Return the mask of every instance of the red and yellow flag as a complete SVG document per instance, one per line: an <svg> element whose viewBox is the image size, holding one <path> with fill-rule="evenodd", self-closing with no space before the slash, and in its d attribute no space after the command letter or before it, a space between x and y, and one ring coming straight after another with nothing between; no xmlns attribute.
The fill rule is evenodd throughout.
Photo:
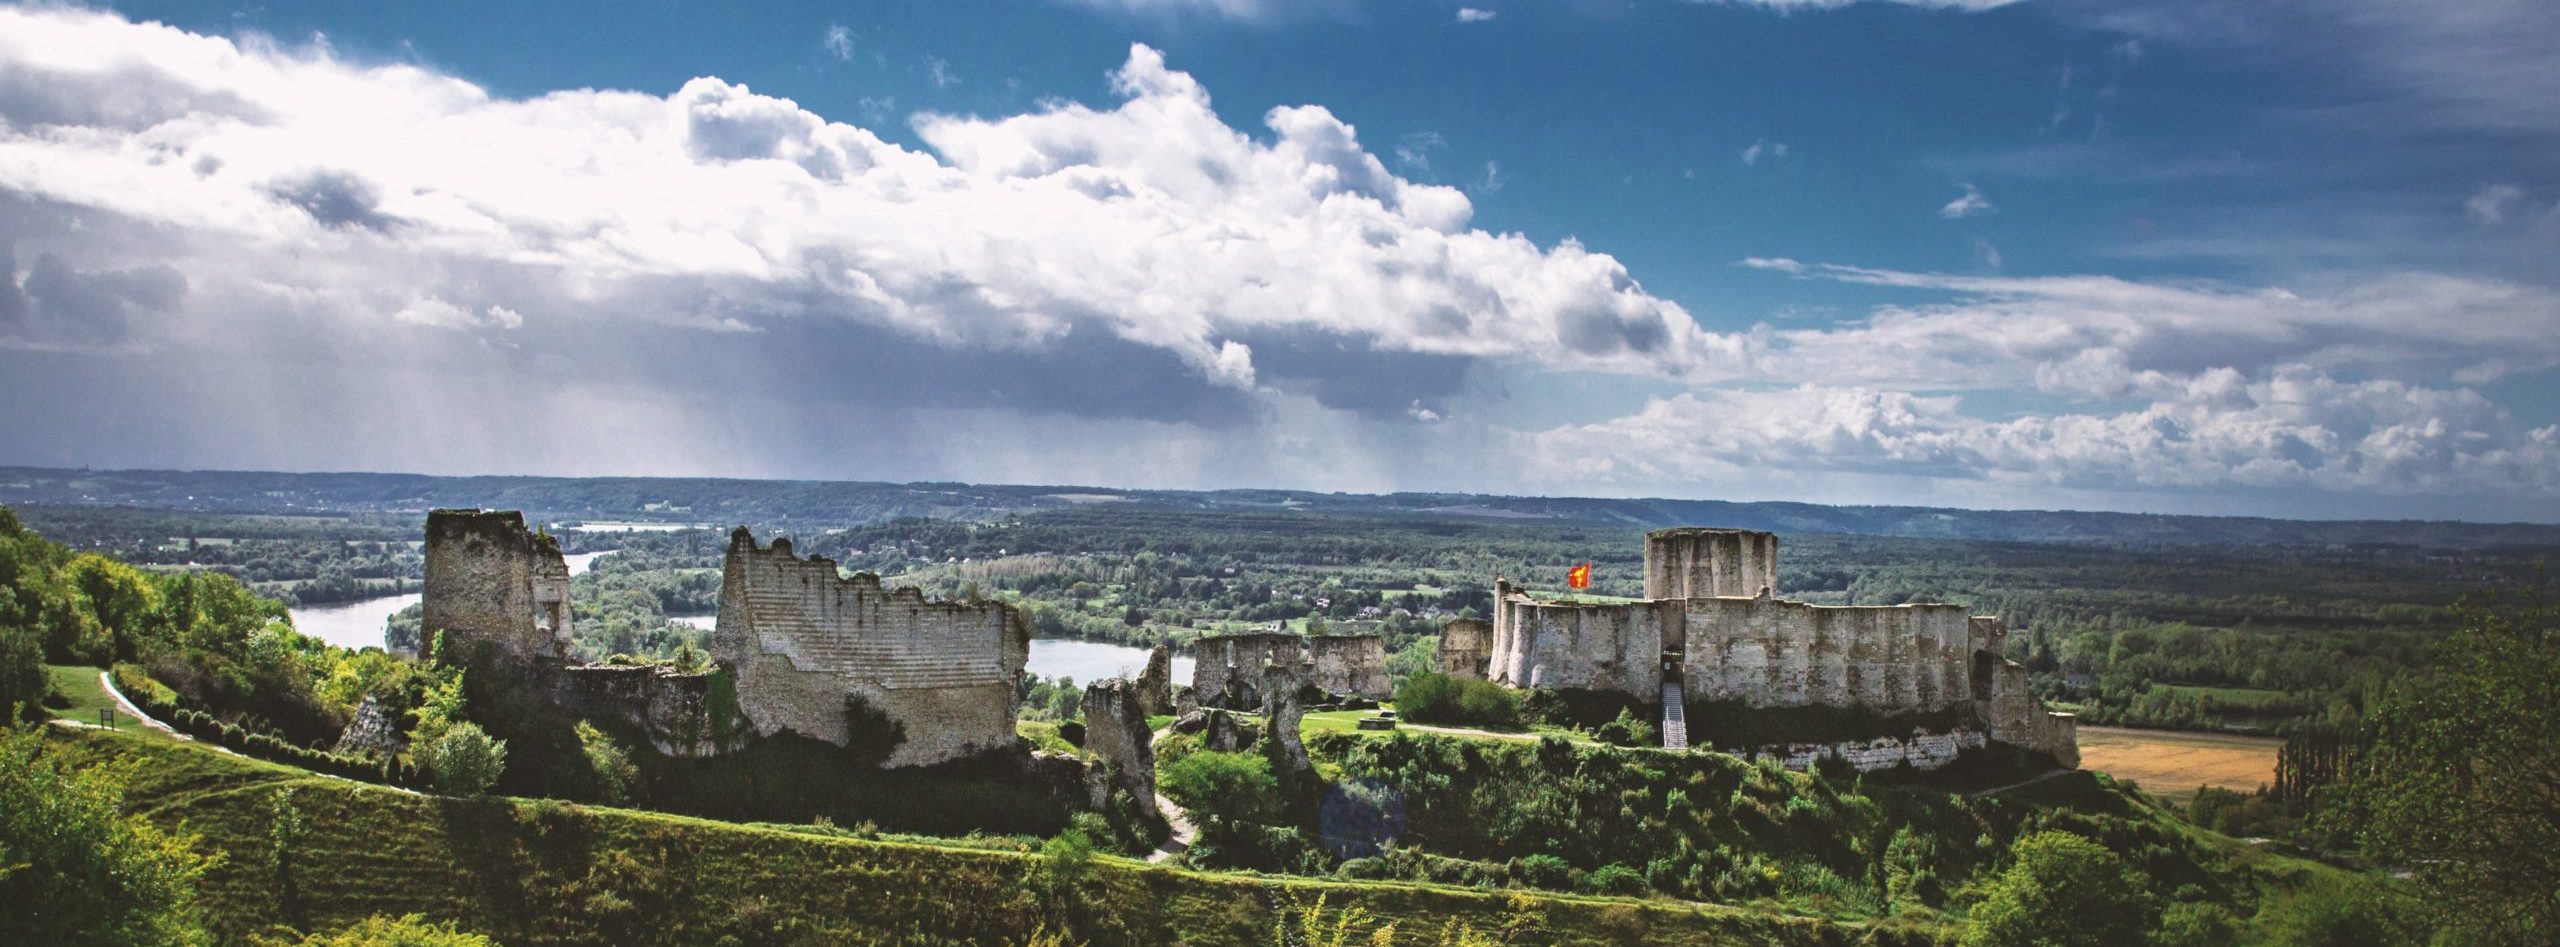
<svg viewBox="0 0 2560 947"><path fill-rule="evenodd" d="M1587 589L1590 585L1592 565L1589 561L1571 568L1568 573L1568 587L1577 590Z"/></svg>

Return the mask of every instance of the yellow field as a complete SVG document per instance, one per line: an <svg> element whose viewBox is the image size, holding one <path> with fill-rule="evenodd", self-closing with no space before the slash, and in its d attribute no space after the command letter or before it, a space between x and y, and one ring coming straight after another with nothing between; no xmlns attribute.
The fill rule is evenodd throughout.
<svg viewBox="0 0 2560 947"><path fill-rule="evenodd" d="M2272 782L2278 750L2285 741L2270 737L2083 726L2077 729L2082 768L2136 781L2150 793L2180 798L2201 785L2247 791Z"/></svg>

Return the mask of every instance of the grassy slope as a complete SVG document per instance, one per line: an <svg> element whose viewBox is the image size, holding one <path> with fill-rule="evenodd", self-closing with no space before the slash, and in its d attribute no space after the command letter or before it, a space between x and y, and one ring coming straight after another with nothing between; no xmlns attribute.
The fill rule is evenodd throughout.
<svg viewBox="0 0 2560 947"><path fill-rule="evenodd" d="M1266 942L1276 907L1325 895L1335 907L1354 903L1401 925L1400 942L1429 943L1452 920L1488 930L1524 916L1550 932L1538 939L1553 943L1789 944L1922 943L1945 938L1946 930L1906 926L1878 928L1677 902L1534 896L1410 884L1344 883L1197 873L1102 857L1061 908L1045 907L1030 879L1037 859L1020 853L853 839L642 812L503 800L466 800L415 795L125 734L59 731L51 735L61 752L97 762L124 761L133 775L127 804L165 824L179 824L228 857L202 884L204 904L226 939L275 925L322 928L374 914L421 913L493 935L508 944L1019 943L1044 924L1095 944L1249 944ZM289 788L305 828L279 870L271 834L276 797Z"/></svg>

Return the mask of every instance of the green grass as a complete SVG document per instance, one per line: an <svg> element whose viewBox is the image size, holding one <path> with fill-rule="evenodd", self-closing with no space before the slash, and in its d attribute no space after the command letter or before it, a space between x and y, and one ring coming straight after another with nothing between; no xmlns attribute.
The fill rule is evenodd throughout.
<svg viewBox="0 0 2560 947"><path fill-rule="evenodd" d="M118 729L141 734L150 739L174 742L167 734L145 726L119 709L100 682L101 668L83 666L46 665L54 692L70 701L67 706L56 708L49 707L53 717L91 724L98 724L103 710L116 709L114 724Z"/></svg>
<svg viewBox="0 0 2560 947"><path fill-rule="evenodd" d="M280 927L320 930L378 914L422 913L510 944L649 944L1022 943L1041 927L1089 944L1265 944L1278 910L1322 896L1336 909L1353 904L1399 924L1399 943L1433 943L1446 922L1489 930L1522 918L1546 930L1541 942L1596 945L1638 939L1670 944L1914 944L1947 942L1950 929L1906 923L1867 925L1663 900L1532 895L1407 883L1345 882L1192 872L1106 856L1055 896L1035 882L1036 855L978 847L830 837L809 830L760 827L646 812L513 800L439 798L314 776L289 768L125 734L61 730L48 736L66 757L92 763L129 762L128 806L226 856L201 882L202 906L226 942ZM287 789L304 825L299 840L279 856L270 832L279 794Z"/></svg>

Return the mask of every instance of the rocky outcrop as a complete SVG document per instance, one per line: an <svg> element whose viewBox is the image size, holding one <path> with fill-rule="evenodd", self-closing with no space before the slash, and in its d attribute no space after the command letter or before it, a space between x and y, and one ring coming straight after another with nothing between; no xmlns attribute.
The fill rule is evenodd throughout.
<svg viewBox="0 0 2560 947"><path fill-rule="evenodd" d="M1196 710L1177 719L1170 728L1174 733L1198 736L1202 749L1224 752L1234 752L1247 748L1251 740L1233 713L1213 708L1205 710Z"/></svg>
<svg viewBox="0 0 2560 947"><path fill-rule="evenodd" d="M377 696L368 694L360 703L350 722L333 748L333 752L345 754L381 753L397 753L407 742L392 714L386 710Z"/></svg>
<svg viewBox="0 0 2560 947"><path fill-rule="evenodd" d="M1090 751L1099 770L1097 785L1127 793L1147 816L1156 817L1154 761L1151 736L1136 686L1127 680L1112 678L1085 685L1082 700L1086 749ZM1107 793L1097 793L1093 803L1099 809L1108 805Z"/></svg>
<svg viewBox="0 0 2560 947"><path fill-rule="evenodd" d="M1305 774L1312 768L1301 738L1303 707L1298 696L1300 682L1275 674L1275 679L1266 683L1263 712L1265 736L1275 769L1291 774Z"/></svg>
<svg viewBox="0 0 2560 947"><path fill-rule="evenodd" d="M1171 677L1172 648L1169 642L1159 641L1151 651L1145 668L1136 682L1136 694L1143 712L1149 717L1173 713L1174 707Z"/></svg>

